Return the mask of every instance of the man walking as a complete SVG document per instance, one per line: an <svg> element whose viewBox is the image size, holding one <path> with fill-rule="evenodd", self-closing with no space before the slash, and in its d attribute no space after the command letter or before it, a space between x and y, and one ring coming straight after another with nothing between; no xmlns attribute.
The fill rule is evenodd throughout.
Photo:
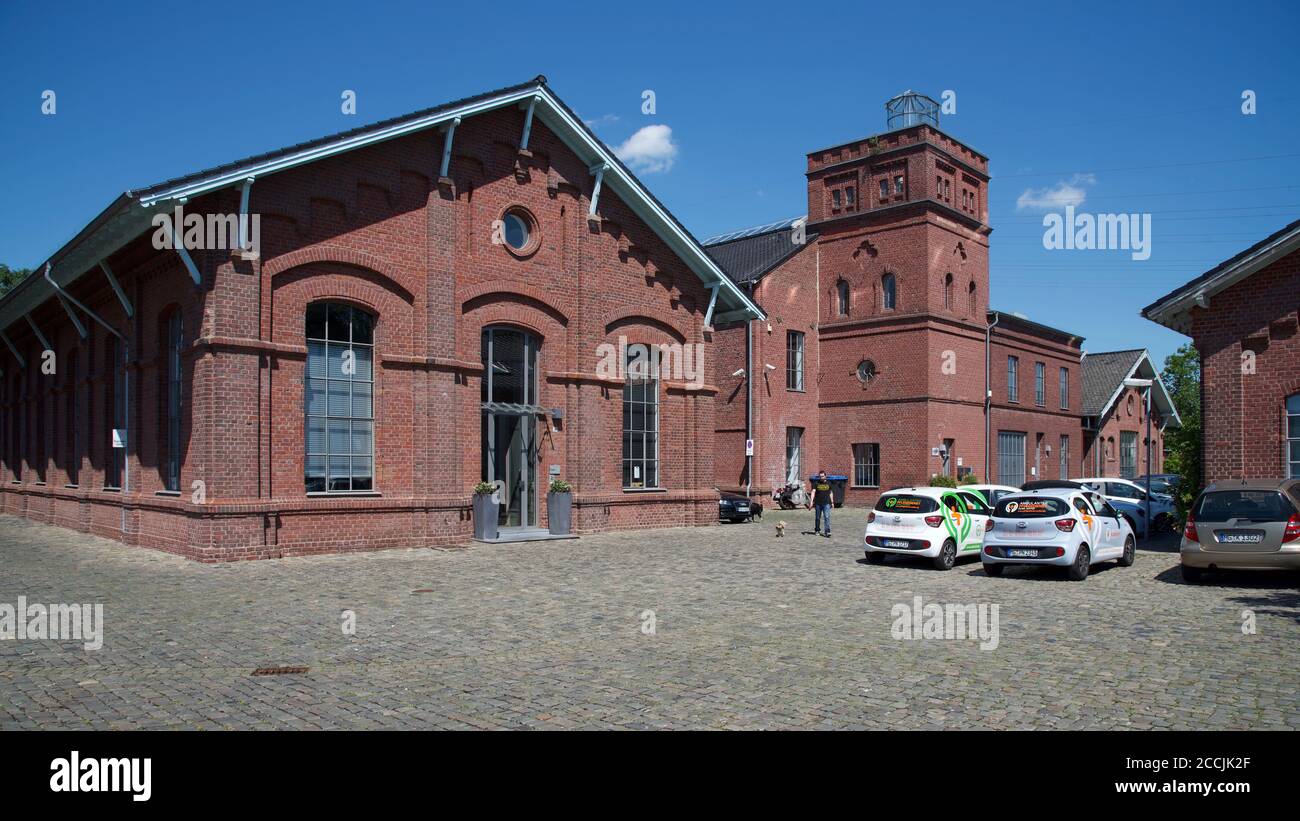
<svg viewBox="0 0 1300 821"><path fill-rule="evenodd" d="M814 509L814 535L819 534L829 538L831 534L832 487L824 470L818 472L812 486L813 495L809 506ZM824 518L824 531L821 529Z"/></svg>

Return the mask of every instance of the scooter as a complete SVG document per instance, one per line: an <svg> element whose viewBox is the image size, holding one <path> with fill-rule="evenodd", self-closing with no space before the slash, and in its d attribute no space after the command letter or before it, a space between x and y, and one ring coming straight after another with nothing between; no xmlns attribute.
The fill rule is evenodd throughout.
<svg viewBox="0 0 1300 821"><path fill-rule="evenodd" d="M772 496L774 502L780 509L789 510L807 506L808 496L801 482L793 482L774 489Z"/></svg>

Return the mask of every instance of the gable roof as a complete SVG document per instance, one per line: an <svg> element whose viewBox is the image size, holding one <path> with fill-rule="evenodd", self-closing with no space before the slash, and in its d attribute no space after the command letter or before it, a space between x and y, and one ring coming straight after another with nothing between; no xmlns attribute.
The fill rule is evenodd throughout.
<svg viewBox="0 0 1300 821"><path fill-rule="evenodd" d="M1131 378L1153 379L1155 384L1151 402L1168 426L1181 427L1181 420L1159 374L1146 349L1128 350L1086 354L1082 361L1083 400L1082 413L1085 417L1101 418L1107 414L1123 392L1125 380Z"/></svg>
<svg viewBox="0 0 1300 821"><path fill-rule="evenodd" d="M807 217L797 217L708 238L704 241L705 249L731 279L738 284L749 284L755 282L814 241L818 234L807 235L803 244L795 244L792 240L791 228Z"/></svg>
<svg viewBox="0 0 1300 821"><path fill-rule="evenodd" d="M592 167L604 165L603 190L612 191L717 295L713 322L765 316L688 231L564 102L550 90L543 75L533 80L188 174L121 194L73 238L0 299L0 331L5 329L57 293L46 277L52 276L63 287L91 271L95 265L151 227L153 215L170 210L175 202L276 173L336 155L501 108L535 102L534 114L572 151Z"/></svg>
<svg viewBox="0 0 1300 821"><path fill-rule="evenodd" d="M1185 334L1191 332L1190 313L1193 306L1207 307L1211 296L1246 278L1280 258L1300 248L1300 220L1297 220L1164 296L1142 310L1141 315L1148 319Z"/></svg>

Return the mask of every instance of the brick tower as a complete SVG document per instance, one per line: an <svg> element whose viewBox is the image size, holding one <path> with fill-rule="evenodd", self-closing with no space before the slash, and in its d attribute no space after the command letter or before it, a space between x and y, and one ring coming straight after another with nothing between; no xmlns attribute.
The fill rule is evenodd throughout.
<svg viewBox="0 0 1300 821"><path fill-rule="evenodd" d="M881 488L928 481L932 473L959 473L958 464L982 477L984 460L985 334L989 287L987 201L987 158L938 129L939 105L928 97L909 91L887 102L887 132L808 153L808 231L818 244L819 444L824 465L852 472L856 446L876 447L883 474L877 483ZM871 487L849 489L850 503L871 503L879 492ZM932 452L943 444L951 450L946 460Z"/></svg>

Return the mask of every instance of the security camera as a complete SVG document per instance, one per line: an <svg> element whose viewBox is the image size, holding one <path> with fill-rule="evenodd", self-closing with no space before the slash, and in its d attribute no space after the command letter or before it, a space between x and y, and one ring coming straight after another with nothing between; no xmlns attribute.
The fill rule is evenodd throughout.
<svg viewBox="0 0 1300 821"><path fill-rule="evenodd" d="M740 377L745 375L745 369L742 368L735 371L732 375L734 377Z"/></svg>
<svg viewBox="0 0 1300 821"><path fill-rule="evenodd" d="M773 365L769 364L765 364L765 368L768 370L773 370L777 369Z"/></svg>

